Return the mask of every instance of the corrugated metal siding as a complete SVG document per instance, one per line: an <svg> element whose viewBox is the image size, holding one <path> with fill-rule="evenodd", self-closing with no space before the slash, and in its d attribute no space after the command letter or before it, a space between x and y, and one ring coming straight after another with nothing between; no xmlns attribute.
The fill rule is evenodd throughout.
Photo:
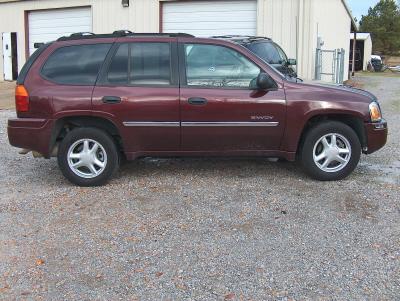
<svg viewBox="0 0 400 301"><path fill-rule="evenodd" d="M317 41L317 26L319 30L319 34L325 42L324 49L329 49L344 48L346 52L344 79L347 79L348 75L349 34L350 30L350 18L341 0L258 0L258 34L268 36L281 45L290 58L297 58L298 62L297 69L299 76L306 79L313 79L315 68L315 57Z"/></svg>
<svg viewBox="0 0 400 301"><path fill-rule="evenodd" d="M308 79L313 78L313 65L311 52L311 32L313 29L310 20L312 16L314 4L312 0L258 0L258 35L266 36L271 38L281 46L290 58L296 58L298 61L297 69L299 76ZM341 0L332 0L336 2Z"/></svg>
<svg viewBox="0 0 400 301"><path fill-rule="evenodd" d="M266 36L271 38L283 48L290 58L296 58L297 53L296 49L297 41L297 24L299 4L299 0L258 0L258 26L257 35Z"/></svg>
<svg viewBox="0 0 400 301"><path fill-rule="evenodd" d="M320 36L324 42L323 49L331 50L339 48L345 49L344 81L348 79L350 45L350 41L349 37L351 25L351 20L342 1L336 0L335 1L329 0L314 0L315 4L315 10L313 19L314 33L313 40L316 41L317 35L316 27L318 26L318 36ZM329 80L326 77L321 79ZM329 62L325 63L329 65Z"/></svg>

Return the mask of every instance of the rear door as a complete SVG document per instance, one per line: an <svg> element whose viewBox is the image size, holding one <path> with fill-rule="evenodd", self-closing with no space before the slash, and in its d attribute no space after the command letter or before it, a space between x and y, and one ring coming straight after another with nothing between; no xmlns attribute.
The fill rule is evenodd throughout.
<svg viewBox="0 0 400 301"><path fill-rule="evenodd" d="M182 149L190 151L239 151L262 150L275 150L279 149L285 123L286 102L283 86L280 84L278 89L271 91L259 91L252 88L259 73L263 70L243 53L226 46L208 44L196 41L192 43L180 43L181 71L181 115L182 137Z"/></svg>
<svg viewBox="0 0 400 301"><path fill-rule="evenodd" d="M114 121L121 130L124 146L126 152L152 152L178 150L180 145L179 94L176 45L176 39L164 38L147 40L142 38L122 38L114 46L104 67L94 90L92 100L94 114L102 115Z"/></svg>

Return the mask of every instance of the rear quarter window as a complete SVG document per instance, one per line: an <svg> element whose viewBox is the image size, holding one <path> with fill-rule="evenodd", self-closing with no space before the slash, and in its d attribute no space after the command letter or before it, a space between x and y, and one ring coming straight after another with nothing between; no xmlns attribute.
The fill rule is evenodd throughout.
<svg viewBox="0 0 400 301"><path fill-rule="evenodd" d="M96 81L99 71L107 54L111 47L111 44L94 44L92 45L78 45L62 47L54 51L49 57L45 63L41 71L42 76L51 81L62 84L75 85L94 85Z"/></svg>

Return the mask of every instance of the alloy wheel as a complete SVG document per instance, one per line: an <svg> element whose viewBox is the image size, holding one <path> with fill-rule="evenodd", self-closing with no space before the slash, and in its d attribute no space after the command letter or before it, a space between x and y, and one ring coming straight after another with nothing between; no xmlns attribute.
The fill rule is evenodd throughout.
<svg viewBox="0 0 400 301"><path fill-rule="evenodd" d="M107 154L103 146L98 142L94 140L90 139L80 139L74 143L70 146L67 154L67 158L68 164L71 170L77 175L83 178L93 178L98 176L105 170L107 163Z"/></svg>
<svg viewBox="0 0 400 301"><path fill-rule="evenodd" d="M318 139L314 146L313 151L313 159L318 168L325 172L336 172L342 170L349 162L351 158L351 146L349 141L342 135L335 133L330 133L325 135Z"/></svg>

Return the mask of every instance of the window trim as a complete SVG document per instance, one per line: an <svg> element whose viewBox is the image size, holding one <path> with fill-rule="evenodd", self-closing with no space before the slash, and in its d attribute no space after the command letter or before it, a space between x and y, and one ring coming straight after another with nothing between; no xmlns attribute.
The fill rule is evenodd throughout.
<svg viewBox="0 0 400 301"><path fill-rule="evenodd" d="M242 90L255 91L256 89L249 87L232 87L226 86L228 87L215 86L193 85L188 85L187 82L186 70L187 64L186 59L185 46L186 44L193 45L206 45L223 47L237 52L243 56L259 68L260 68L260 73L263 72L269 74L261 66L252 59L242 53L234 48L226 45L210 43L209 42L205 43L191 42L180 42L178 46L179 54L180 88L201 89L209 89L232 90ZM270 89L267 91L275 91L280 88ZM272 80L276 82L275 79Z"/></svg>
<svg viewBox="0 0 400 301"><path fill-rule="evenodd" d="M167 42L153 41L126 41L122 42L115 42L109 54L104 63L99 75L98 81L96 82L96 86L107 87L143 87L166 88L179 87L178 68L177 47L177 43L172 41ZM126 44L143 44L145 43L158 44L162 43L169 44L170 50L170 84L131 84L128 82L127 84L123 83L110 83L107 78L108 72L111 65L112 61L118 50L121 45ZM130 60L131 46L128 49L128 75L131 67Z"/></svg>
<svg viewBox="0 0 400 301"><path fill-rule="evenodd" d="M55 48L51 53L49 53L39 70L39 74L41 78L52 83L63 86L80 86L84 87L87 86L92 87L90 86L95 86L99 78L102 69L109 54L113 47L113 42L109 43L109 42L105 43L100 43L78 44L66 45L64 46ZM75 84L67 83L62 83L54 80L50 78L43 74L43 70L50 57L57 51L61 49L69 47L84 46L91 46L93 45L108 45L110 46L101 64L96 76L95 81L91 84L83 84L73 83Z"/></svg>

